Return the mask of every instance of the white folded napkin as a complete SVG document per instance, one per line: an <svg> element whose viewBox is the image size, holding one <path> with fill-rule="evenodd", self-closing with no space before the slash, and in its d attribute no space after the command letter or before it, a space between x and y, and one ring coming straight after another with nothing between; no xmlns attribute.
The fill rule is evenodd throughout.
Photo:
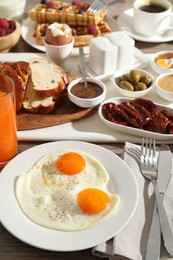
<svg viewBox="0 0 173 260"><path fill-rule="evenodd" d="M105 257L111 259L125 259L140 260L144 259L149 231L151 222L154 205L154 200L153 189L152 185L149 180L143 178L139 166L139 161L140 147L141 146L126 142L125 144L123 156L124 161L128 164L134 173L138 183L139 191L139 199L138 203L137 208L132 218L125 228L121 231L114 237L108 241L93 248L92 251L93 254L99 257ZM164 203L167 214L170 221L170 223L173 233L173 178L172 176L164 198ZM168 255L163 246L162 245L161 255L161 259L173 259Z"/></svg>

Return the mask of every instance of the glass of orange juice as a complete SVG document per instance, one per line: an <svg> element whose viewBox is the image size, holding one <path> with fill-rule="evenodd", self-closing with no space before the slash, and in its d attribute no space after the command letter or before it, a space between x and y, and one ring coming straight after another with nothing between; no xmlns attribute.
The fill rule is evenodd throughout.
<svg viewBox="0 0 173 260"><path fill-rule="evenodd" d="M0 72L0 166L1 168L5 166L17 153L18 149L17 131L16 116L16 108L15 97L14 86L14 82L11 78L4 74Z"/></svg>

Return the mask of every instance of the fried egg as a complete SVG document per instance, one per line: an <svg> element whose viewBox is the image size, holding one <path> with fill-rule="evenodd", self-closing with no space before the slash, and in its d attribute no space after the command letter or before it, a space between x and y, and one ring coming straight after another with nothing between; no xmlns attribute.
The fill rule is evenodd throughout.
<svg viewBox="0 0 173 260"><path fill-rule="evenodd" d="M58 150L44 156L40 159L26 172L19 175L16 181L15 190L17 201L24 214L31 220L39 225L52 229L66 231L76 231L88 228L104 220L114 212L118 205L120 199L118 195L110 193L107 188L109 176L102 164L97 160L91 156L80 151L62 150Z"/></svg>

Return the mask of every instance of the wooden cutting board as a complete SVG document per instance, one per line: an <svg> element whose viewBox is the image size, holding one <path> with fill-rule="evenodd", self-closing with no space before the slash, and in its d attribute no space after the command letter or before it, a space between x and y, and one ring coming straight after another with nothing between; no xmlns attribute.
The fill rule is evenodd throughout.
<svg viewBox="0 0 173 260"><path fill-rule="evenodd" d="M46 127L57 125L81 119L87 117L91 116L93 113L97 111L97 107L91 108L81 108L77 106L70 101L67 96L64 96L61 103L54 113L50 114L35 114L27 113L22 111L21 113L17 115L17 129L20 130L28 130Z"/></svg>

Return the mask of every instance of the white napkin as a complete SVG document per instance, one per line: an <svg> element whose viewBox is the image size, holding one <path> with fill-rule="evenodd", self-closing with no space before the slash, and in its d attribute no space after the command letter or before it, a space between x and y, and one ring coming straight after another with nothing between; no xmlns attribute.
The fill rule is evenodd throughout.
<svg viewBox="0 0 173 260"><path fill-rule="evenodd" d="M125 259L140 260L144 259L149 231L151 222L154 205L154 200L153 189L152 185L149 180L143 178L139 166L139 161L140 147L141 146L126 142L125 144L123 157L124 161L128 164L133 171L137 180L139 189L139 199L137 208L132 218L125 228L121 231L114 237L108 241L93 248L92 251L93 254L100 257L106 257L110 259ZM173 233L173 178L172 176L164 198L164 203L167 214L170 221L170 223ZM169 255L166 252L162 245L161 255L161 259L171 259Z"/></svg>

